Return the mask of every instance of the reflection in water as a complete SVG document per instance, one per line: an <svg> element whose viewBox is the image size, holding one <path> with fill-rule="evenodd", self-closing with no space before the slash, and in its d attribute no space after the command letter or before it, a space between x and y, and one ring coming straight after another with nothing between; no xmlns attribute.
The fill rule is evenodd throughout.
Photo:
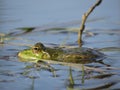
<svg viewBox="0 0 120 90"><path fill-rule="evenodd" d="M71 68L69 70L70 74L69 72L69 78L68 83L70 83L66 86L67 88L67 90L71 89L70 90L74 89L72 90L76 89L74 90L79 89L75 87L77 86L78 88L78 85L81 89L90 90L96 90L107 89L113 86L119 82L119 80L116 81L116 80L108 82L102 83L100 84L102 85L97 85L91 88L92 84L91 86L92 82L91 82L90 86L91 84L90 89L88 85L86 88L83 87L85 83L85 80L92 79L92 78L97 79L106 79L111 77L116 74L109 73L96 75L92 76L88 78L86 78L84 77L88 75L89 77L89 75L84 72L87 72L83 70L81 74L82 74L81 77L82 77L81 80L78 80L82 82L78 84L74 83L79 79L74 79L76 78L72 76L74 75L71 74L73 74ZM84 70L84 67L83 68Z"/></svg>
<svg viewBox="0 0 120 90"><path fill-rule="evenodd" d="M108 78L116 74L108 73L107 73L105 74L97 75L92 77L92 78L101 79Z"/></svg>
<svg viewBox="0 0 120 90"><path fill-rule="evenodd" d="M102 86L99 86L92 88L86 90L96 90L107 89L116 84L118 82L109 82L109 83L101 85Z"/></svg>

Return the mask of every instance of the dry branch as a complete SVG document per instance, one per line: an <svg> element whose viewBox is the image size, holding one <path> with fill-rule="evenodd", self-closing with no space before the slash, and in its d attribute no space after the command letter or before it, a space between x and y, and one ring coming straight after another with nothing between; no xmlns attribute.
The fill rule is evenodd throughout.
<svg viewBox="0 0 120 90"><path fill-rule="evenodd" d="M93 6L89 8L87 12L83 14L82 19L81 26L80 24L80 29L78 33L78 43L81 47L82 43L82 34L85 28L85 23L87 19L90 14L95 8L96 7L100 5L102 1L103 0L97 0L97 1Z"/></svg>

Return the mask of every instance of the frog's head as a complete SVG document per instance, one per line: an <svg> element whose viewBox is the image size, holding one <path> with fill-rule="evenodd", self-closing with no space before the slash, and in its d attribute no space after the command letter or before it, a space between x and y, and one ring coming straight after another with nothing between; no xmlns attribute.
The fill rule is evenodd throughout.
<svg viewBox="0 0 120 90"><path fill-rule="evenodd" d="M39 56L39 58L44 59L50 59L50 57L49 53L45 51L46 49L46 47L40 42L38 43L37 43L33 46L32 51L36 56Z"/></svg>
<svg viewBox="0 0 120 90"><path fill-rule="evenodd" d="M40 42L38 43L37 43L32 47L32 51L35 53L39 53L40 52L45 51L45 46Z"/></svg>

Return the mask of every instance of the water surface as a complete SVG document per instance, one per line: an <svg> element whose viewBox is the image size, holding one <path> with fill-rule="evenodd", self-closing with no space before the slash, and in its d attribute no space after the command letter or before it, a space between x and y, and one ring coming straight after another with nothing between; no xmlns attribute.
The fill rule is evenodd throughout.
<svg viewBox="0 0 120 90"><path fill-rule="evenodd" d="M119 0L111 0L108 2L107 0L103 0L102 4L98 7L95 10L90 16L86 25L86 30L83 35L84 45L82 46L91 48L100 49L102 53L103 53L108 57L104 61L104 63L110 65L109 67L105 65L98 63L85 64L85 66L94 68L91 70L87 70L83 78L81 69L72 67L72 73L75 84L71 85L69 78L70 69L69 66L65 66L57 64L50 65L55 68L56 78L53 73L47 70L42 69L38 70L35 68L27 68L33 64L29 63L20 62L16 54L21 50L28 48L28 46L33 45L37 42L41 42L50 47L57 46L64 46L68 45L74 47L78 46L76 40L77 42L77 31L79 27L81 19L82 14L95 2L95 0L91 1L85 0L78 0L74 1L70 0L53 0L51 1L47 0L43 1L39 0L0 0L0 34L5 44L0 44L0 88L3 90L17 89L18 90L37 90L41 89L48 90L63 90L70 89L75 90L86 89L90 90L97 89L120 89L120 59L119 61L120 55L120 23ZM23 33L22 28L25 27L33 27L36 29L31 32L22 34Z"/></svg>

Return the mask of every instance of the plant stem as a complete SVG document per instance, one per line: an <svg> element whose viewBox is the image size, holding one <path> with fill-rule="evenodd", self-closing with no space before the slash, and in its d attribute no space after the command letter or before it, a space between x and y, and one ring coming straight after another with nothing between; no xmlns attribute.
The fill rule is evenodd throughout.
<svg viewBox="0 0 120 90"><path fill-rule="evenodd" d="M97 1L93 6L89 8L87 12L83 14L82 19L81 26L80 24L80 29L78 33L78 43L80 47L82 44L82 34L85 28L85 24L88 17L91 13L91 11L92 13L95 8L96 7L100 5L102 1L103 0L97 0Z"/></svg>

